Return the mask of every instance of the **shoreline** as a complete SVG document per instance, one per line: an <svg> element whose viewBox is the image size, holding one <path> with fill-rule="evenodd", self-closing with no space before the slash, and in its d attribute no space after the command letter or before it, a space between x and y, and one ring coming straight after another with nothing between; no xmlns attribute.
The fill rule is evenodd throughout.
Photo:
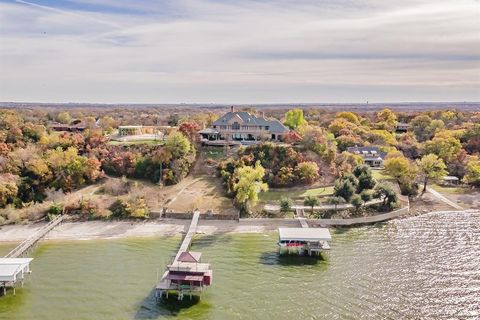
<svg viewBox="0 0 480 320"><path fill-rule="evenodd" d="M117 239L133 237L141 238L144 237L166 237L170 236L183 235L187 230L190 220L174 219L160 219L152 221L89 221L63 222L53 230L43 239L44 241L55 240L76 240ZM280 227L301 227L300 221L293 219L257 219L253 218L251 219L242 219L238 222L233 220L200 220L197 229L197 234L201 234L210 235L228 233L259 233L275 231ZM21 242L30 236L47 222L21 225L8 225L0 227L0 244L5 244ZM457 211L453 210L451 211L433 211L421 215L397 217L386 221L394 221L400 219L413 218L438 213L479 212L476 210L471 210Z"/></svg>
<svg viewBox="0 0 480 320"><path fill-rule="evenodd" d="M99 221L63 222L48 234L42 241L57 240L76 240L117 239L133 237L164 237L182 235L185 233L190 223L190 220L171 219L160 219L153 221ZM200 220L197 229L197 234L202 234L209 235L227 233L260 233L264 232L275 231L280 227L301 227L299 220L273 219L260 221L246 219L239 222L231 220ZM21 225L8 225L0 227L0 244L5 244L21 242L30 236L47 223L45 222Z"/></svg>

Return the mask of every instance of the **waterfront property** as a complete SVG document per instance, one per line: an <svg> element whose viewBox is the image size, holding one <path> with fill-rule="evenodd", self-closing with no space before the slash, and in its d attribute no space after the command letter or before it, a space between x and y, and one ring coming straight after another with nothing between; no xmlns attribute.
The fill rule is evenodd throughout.
<svg viewBox="0 0 480 320"><path fill-rule="evenodd" d="M354 154L361 156L363 160L363 164L367 165L371 167L383 167L384 160L387 153L381 152L379 148L374 146L367 146L365 147L351 147L347 148L347 151Z"/></svg>
<svg viewBox="0 0 480 320"><path fill-rule="evenodd" d="M244 111L236 111L231 106L231 111L227 113L214 122L211 127L200 131L201 141L204 145L215 145L254 144L264 140L279 142L283 140L283 136L290 130L276 119L271 120L264 117L264 115L260 116L256 116Z"/></svg>
<svg viewBox="0 0 480 320"><path fill-rule="evenodd" d="M173 261L167 268L162 277L160 282L156 285L155 294L158 301L163 297L168 298L170 292L177 294L178 300L183 300L184 295L189 295L191 299L193 294L199 294L208 286L212 285L213 273L210 264L201 262L201 252L192 252L188 250L197 226L200 215L198 211L194 213L191 224L178 252Z"/></svg>
<svg viewBox="0 0 480 320"><path fill-rule="evenodd" d="M304 228L279 228L279 242L278 242L280 254L288 254L292 253L297 254L319 255L322 251L331 249L328 243L331 239L330 231L326 228Z"/></svg>

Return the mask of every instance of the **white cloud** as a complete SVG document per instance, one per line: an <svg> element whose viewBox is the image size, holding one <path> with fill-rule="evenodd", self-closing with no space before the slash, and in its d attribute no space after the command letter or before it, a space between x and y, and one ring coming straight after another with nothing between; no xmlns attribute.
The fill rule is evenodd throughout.
<svg viewBox="0 0 480 320"><path fill-rule="evenodd" d="M478 2L465 0L452 1L305 1L294 5L288 1L255 2L251 1L195 1L181 0L164 7L149 1L129 1L101 2L105 9L98 12L61 7L47 8L35 5L0 3L0 101L168 102L306 102L382 100L431 100L480 100L480 24ZM90 1L76 0L77 6L92 5Z"/></svg>

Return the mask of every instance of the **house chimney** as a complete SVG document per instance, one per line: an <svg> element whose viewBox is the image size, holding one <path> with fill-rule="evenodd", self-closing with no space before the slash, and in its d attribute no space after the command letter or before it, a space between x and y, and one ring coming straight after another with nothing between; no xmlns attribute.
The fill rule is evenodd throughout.
<svg viewBox="0 0 480 320"><path fill-rule="evenodd" d="M231 106L231 111L233 114L234 110L234 106Z"/></svg>
<svg viewBox="0 0 480 320"><path fill-rule="evenodd" d="M265 114L263 110L262 112L262 118L266 119L265 118Z"/></svg>

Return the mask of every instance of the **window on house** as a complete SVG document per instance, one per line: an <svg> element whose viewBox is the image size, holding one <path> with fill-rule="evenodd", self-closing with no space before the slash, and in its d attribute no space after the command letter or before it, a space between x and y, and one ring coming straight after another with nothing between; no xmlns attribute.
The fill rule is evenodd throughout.
<svg viewBox="0 0 480 320"><path fill-rule="evenodd" d="M240 124L238 122L234 122L232 125L232 129L235 130L239 130L240 128Z"/></svg>
<svg viewBox="0 0 480 320"><path fill-rule="evenodd" d="M265 130L269 130L270 127L269 126L265 126Z"/></svg>

